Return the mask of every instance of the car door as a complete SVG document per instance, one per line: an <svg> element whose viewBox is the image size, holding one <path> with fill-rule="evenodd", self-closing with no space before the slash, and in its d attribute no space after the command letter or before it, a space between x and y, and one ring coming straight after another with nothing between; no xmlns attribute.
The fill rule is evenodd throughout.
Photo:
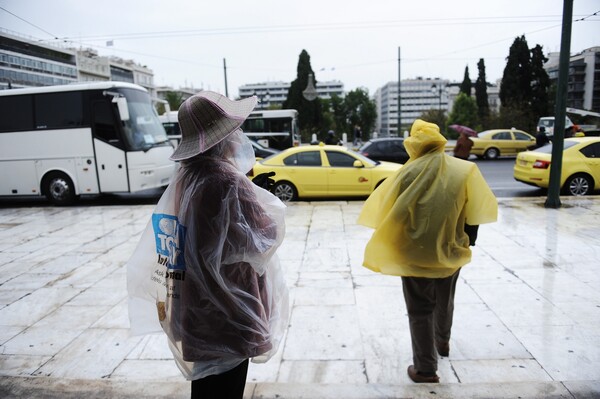
<svg viewBox="0 0 600 399"><path fill-rule="evenodd" d="M595 183L595 189L600 189L600 142L596 142L588 145L579 151L584 155L585 164L589 169L589 171L593 178Z"/></svg>
<svg viewBox="0 0 600 399"><path fill-rule="evenodd" d="M325 152L329 166L325 168L328 170L328 196L360 196L370 194L372 185L370 169L363 167L359 168L354 166L356 158L347 153L338 151L326 150Z"/></svg>
<svg viewBox="0 0 600 399"><path fill-rule="evenodd" d="M505 155L512 154L516 153L516 148L515 150L514 141L510 131L504 131L493 134L491 138L494 141L493 144L495 146L500 150L500 155Z"/></svg>
<svg viewBox="0 0 600 399"><path fill-rule="evenodd" d="M528 150L531 147L536 145L535 138L534 138L522 132L515 131L511 133L513 133L515 141L514 140L515 147L516 153Z"/></svg>
<svg viewBox="0 0 600 399"><path fill-rule="evenodd" d="M296 186L301 196L319 196L326 195L328 191L327 180L327 171L323 166L321 150L317 148L314 150L298 152L286 157L283 161L287 179Z"/></svg>

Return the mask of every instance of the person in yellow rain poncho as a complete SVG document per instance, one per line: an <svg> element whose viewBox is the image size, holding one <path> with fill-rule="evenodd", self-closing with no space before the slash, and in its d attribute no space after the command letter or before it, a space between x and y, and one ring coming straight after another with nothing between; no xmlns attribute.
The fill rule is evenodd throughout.
<svg viewBox="0 0 600 399"><path fill-rule="evenodd" d="M436 349L441 356L448 356L454 304L454 293L460 268L471 261L470 245L475 245L478 225L497 221L497 201L477 167L474 163L446 155L444 151L447 140L441 134L437 125L417 119L412 126L410 136L403 142L411 159L394 175L387 179L366 201L358 220L359 224L376 229L365 249L364 266L376 272L402 277L404 295L409 317L414 364L408 367L408 375L415 382L438 382Z"/></svg>

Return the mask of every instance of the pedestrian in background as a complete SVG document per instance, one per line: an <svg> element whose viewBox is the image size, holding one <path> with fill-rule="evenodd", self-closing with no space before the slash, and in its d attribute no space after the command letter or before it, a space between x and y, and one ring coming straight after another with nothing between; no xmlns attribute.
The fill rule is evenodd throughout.
<svg viewBox="0 0 600 399"><path fill-rule="evenodd" d="M357 123L354 127L353 136L353 146L355 147L361 144L362 144L362 131L359 125Z"/></svg>
<svg viewBox="0 0 600 399"><path fill-rule="evenodd" d="M333 130L329 130L326 135L324 143L328 145L334 145L338 144L338 140L336 139L335 134Z"/></svg>
<svg viewBox="0 0 600 399"><path fill-rule="evenodd" d="M461 132L458 138L455 146L453 151L455 157L465 160L469 159L471 149L474 143L467 135L465 132Z"/></svg>
<svg viewBox="0 0 600 399"><path fill-rule="evenodd" d="M497 201L477 167L474 163L448 156L444 151L447 141L440 133L437 125L420 120L416 120L404 145L411 158L394 176L388 178L366 201L357 223L376 229L364 250L364 266L376 272L389 275L401 276L405 301L408 313L414 363L408 367L407 374L413 382L439 382L437 371L437 354L448 357L450 348L449 344L453 319L455 289L460 269L472 260L470 246L475 245L478 225L497 221Z"/></svg>
<svg viewBox="0 0 600 399"><path fill-rule="evenodd" d="M541 126L535 137L536 139L536 143L535 148L539 148L549 143L550 141L547 135L546 136L545 127Z"/></svg>

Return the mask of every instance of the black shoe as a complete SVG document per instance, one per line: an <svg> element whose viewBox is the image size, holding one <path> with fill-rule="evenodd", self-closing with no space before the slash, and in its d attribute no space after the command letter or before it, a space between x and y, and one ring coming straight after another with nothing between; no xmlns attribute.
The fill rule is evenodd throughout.
<svg viewBox="0 0 600 399"><path fill-rule="evenodd" d="M444 357L448 357L450 348L449 347L449 342L445 341L447 342L436 342L436 348L439 355Z"/></svg>
<svg viewBox="0 0 600 399"><path fill-rule="evenodd" d="M439 383L439 377L436 373L431 374L427 374L419 372L415 369L413 365L410 365L407 370L408 375L411 380L416 383Z"/></svg>

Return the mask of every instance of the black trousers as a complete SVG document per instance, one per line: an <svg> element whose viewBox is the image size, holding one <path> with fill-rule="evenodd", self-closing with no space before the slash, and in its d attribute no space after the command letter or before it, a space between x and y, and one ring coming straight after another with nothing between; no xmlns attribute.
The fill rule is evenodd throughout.
<svg viewBox="0 0 600 399"><path fill-rule="evenodd" d="M409 277L402 277L403 291L408 313L413 355L413 365L417 371L427 373L435 373L437 369L437 354L435 346L435 342L449 342L453 318L455 289L460 269L449 277L435 279L431 278Z"/></svg>
<svg viewBox="0 0 600 399"><path fill-rule="evenodd" d="M191 399L242 399L246 382L249 360L245 360L241 364L226 372L218 375L211 375L201 379L191 381Z"/></svg>

